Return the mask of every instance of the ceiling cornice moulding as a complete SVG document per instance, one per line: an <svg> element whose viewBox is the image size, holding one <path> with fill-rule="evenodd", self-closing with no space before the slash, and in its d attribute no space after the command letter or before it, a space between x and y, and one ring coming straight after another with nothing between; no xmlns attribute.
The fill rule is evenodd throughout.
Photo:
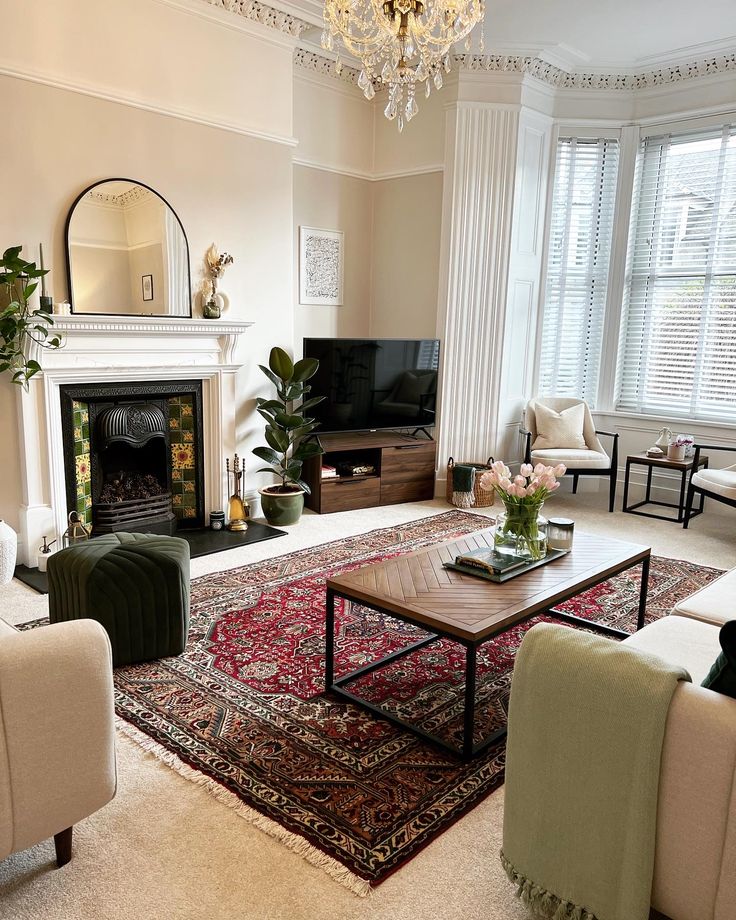
<svg viewBox="0 0 736 920"><path fill-rule="evenodd" d="M290 36L297 38L305 31L314 27L312 24L291 14L267 5L256 0L203 0L209 5L240 16L250 21L255 22Z"/></svg>
<svg viewBox="0 0 736 920"><path fill-rule="evenodd" d="M294 54L294 66L316 73L356 86L360 71L355 68L343 64L341 72L337 74L334 60L304 48L296 48Z"/></svg>
<svg viewBox="0 0 736 920"><path fill-rule="evenodd" d="M462 70L476 72L528 74L553 87L568 89L576 89L637 91L699 78L716 76L730 72L736 74L736 52L713 56L687 64L673 65L639 73L588 73L570 72L536 57L517 55L485 55L463 54L454 56L455 65Z"/></svg>

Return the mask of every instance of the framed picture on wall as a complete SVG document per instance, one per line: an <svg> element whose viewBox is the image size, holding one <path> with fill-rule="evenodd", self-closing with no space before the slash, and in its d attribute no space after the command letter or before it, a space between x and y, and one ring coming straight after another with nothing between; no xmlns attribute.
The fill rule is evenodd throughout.
<svg viewBox="0 0 736 920"><path fill-rule="evenodd" d="M152 274L142 275L142 293L143 301L153 301L154 297L153 286L153 278Z"/></svg>
<svg viewBox="0 0 736 920"><path fill-rule="evenodd" d="M306 305L343 305L344 256L344 235L342 231L327 230L300 226L299 293L299 303Z"/></svg>

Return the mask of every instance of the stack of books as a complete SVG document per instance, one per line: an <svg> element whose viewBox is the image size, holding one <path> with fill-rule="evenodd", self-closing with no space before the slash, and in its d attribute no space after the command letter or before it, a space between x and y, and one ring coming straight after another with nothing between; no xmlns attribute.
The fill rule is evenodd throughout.
<svg viewBox="0 0 736 920"><path fill-rule="evenodd" d="M338 473L335 467L323 463L321 470L321 478L323 479L338 478Z"/></svg>
<svg viewBox="0 0 736 920"><path fill-rule="evenodd" d="M489 577L498 576L528 565L529 559L519 556L507 554L501 554L490 548L478 548L465 554L456 556L454 565L459 569L468 571L468 573Z"/></svg>

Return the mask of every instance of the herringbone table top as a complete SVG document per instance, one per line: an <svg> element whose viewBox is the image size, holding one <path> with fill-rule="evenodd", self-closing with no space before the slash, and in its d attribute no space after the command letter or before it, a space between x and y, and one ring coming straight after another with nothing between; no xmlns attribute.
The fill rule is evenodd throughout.
<svg viewBox="0 0 736 920"><path fill-rule="evenodd" d="M600 536L576 532L572 551L563 557L500 584L443 568L443 562L453 562L456 556L476 548L493 546L493 529L487 529L457 540L430 547L329 579L326 586L339 595L398 615L411 621L472 642L479 642L535 614L540 613L637 563L650 555L649 547Z"/></svg>

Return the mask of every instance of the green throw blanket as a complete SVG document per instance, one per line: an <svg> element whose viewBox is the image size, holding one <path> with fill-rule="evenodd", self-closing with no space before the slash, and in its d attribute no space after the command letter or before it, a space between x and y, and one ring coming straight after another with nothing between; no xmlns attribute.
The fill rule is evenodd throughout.
<svg viewBox="0 0 736 920"><path fill-rule="evenodd" d="M538 624L526 634L516 659L510 699L502 863L520 898L536 916L561 920L648 920L653 873L657 805L661 752L669 705L678 681L690 679L686 671L654 656L601 637L558 625Z"/></svg>

